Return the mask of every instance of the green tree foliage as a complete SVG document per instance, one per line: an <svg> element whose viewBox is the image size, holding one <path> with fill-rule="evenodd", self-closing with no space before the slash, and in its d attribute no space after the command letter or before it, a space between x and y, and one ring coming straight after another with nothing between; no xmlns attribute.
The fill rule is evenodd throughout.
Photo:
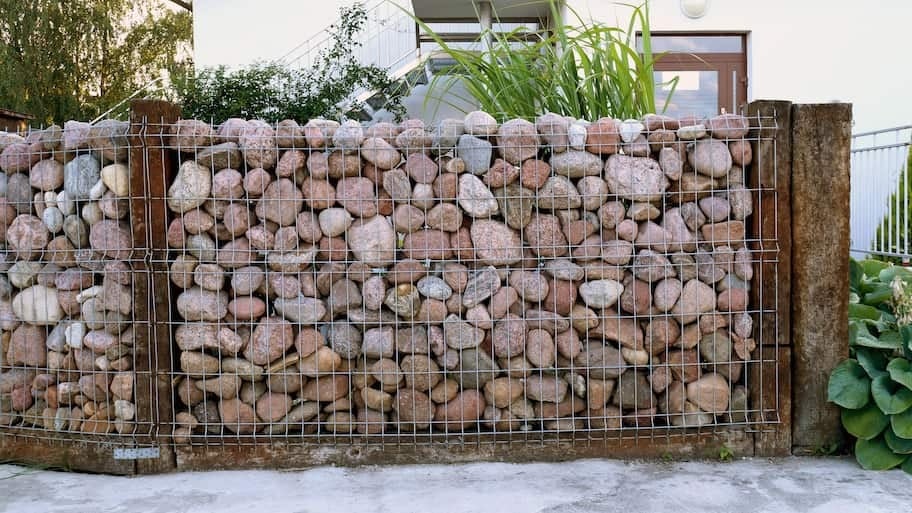
<svg viewBox="0 0 912 513"><path fill-rule="evenodd" d="M909 217L909 211L912 207L912 155L912 148L910 148L905 167L902 171L896 191L889 196L888 211L877 230L875 239L872 245L873 251L889 253L906 253L910 248L909 244L912 230L912 221ZM889 260L898 263L902 260L895 257L884 257Z"/></svg>
<svg viewBox="0 0 912 513"><path fill-rule="evenodd" d="M233 117L254 118L272 121L291 119L302 121L317 117L338 118L361 107L351 96L360 91L375 91L387 101L384 107L400 117L404 111L401 102L402 88L380 67L358 63L353 53L361 44L356 37L367 19L367 14L361 4L340 8L339 22L330 29L330 44L318 54L312 67L295 67L273 62L261 62L236 70L220 67L198 70L195 75L176 82L177 96L182 105L183 116L217 122Z"/></svg>
<svg viewBox="0 0 912 513"><path fill-rule="evenodd" d="M153 79L175 73L190 64L189 52L192 35L192 22L190 12L167 7L165 2L157 0L131 1L125 0L1 0L0 5L0 106L34 115L37 123L61 122L70 119L91 119L110 108Z"/></svg>

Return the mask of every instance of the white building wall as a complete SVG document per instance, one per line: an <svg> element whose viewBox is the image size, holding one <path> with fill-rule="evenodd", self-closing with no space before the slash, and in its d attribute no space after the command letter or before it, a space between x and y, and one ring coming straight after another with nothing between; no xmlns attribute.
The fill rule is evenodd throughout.
<svg viewBox="0 0 912 513"><path fill-rule="evenodd" d="M855 132L912 123L912 102L907 100L912 81L912 66L908 65L909 28L912 21L912 2L901 0L762 0L708 0L709 6L705 17L696 20L687 18L680 9L680 0L650 0L652 31L748 31L749 99L782 99L805 103L840 101L854 103ZM631 10L608 0L567 0L567 6L581 14L606 23L618 20L625 27Z"/></svg>
<svg viewBox="0 0 912 513"><path fill-rule="evenodd" d="M650 0L652 30L673 31L748 31L749 99L787 99L798 102L846 101L854 104L855 132L912 123L912 102L906 100L912 83L912 66L908 65L908 41L912 10L912 2L901 0L740 0L709 0L707 15L695 21L684 16L680 8L680 0ZM239 66L258 60L276 59L335 21L339 6L351 4L353 0L194 0L195 61L202 66L220 65ZM630 9L610 0L566 0L567 7L598 21L626 26Z"/></svg>

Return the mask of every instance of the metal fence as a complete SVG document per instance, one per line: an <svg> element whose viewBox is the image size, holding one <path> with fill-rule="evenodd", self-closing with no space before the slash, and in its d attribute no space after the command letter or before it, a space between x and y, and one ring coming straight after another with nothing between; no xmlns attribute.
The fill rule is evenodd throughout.
<svg viewBox="0 0 912 513"><path fill-rule="evenodd" d="M910 195L909 174L910 145L912 141L912 125L854 134L852 138L851 161L851 256L862 258L867 255L898 258L906 260L912 255L908 236L910 228L908 216Z"/></svg>
<svg viewBox="0 0 912 513"><path fill-rule="evenodd" d="M26 431L41 439L62 432L85 433L86 427L57 419L76 413L108 416L100 442L137 446L154 442L219 447L286 444L408 444L598 439L657 438L760 428L779 422L779 362L757 346L778 349L777 213L775 172L764 182L753 171L763 154L751 148L774 143L775 119L742 117L709 133L668 119L653 119L642 126L605 120L589 123L552 116L495 125L466 122L427 128L415 121L367 126L318 121L272 125L235 120L216 127L191 119L172 124L141 118L123 129L133 156L130 188L110 179L106 160L77 206L91 233L64 270L44 265L36 276L82 275L80 305L52 323L21 322L12 313L23 288L16 284L3 300L5 332L28 328L47 340L48 358L74 361L67 369L41 361L2 361L3 436ZM17 215L42 215L44 195L33 192L36 158L6 180L6 200ZM13 283L13 266L52 256L52 251L24 254L9 240L16 232L11 225L6 235L4 276ZM52 334L70 324L83 323L97 342L51 344ZM91 144L64 152L66 181L78 160L106 158ZM131 225L131 249L110 234L97 240L88 217L125 231ZM112 387L130 375L134 384L133 411ZM92 301L104 301L105 318L89 327ZM122 276L122 294L117 301L107 288ZM70 403L59 403L63 383ZM4 337L4 354L16 353ZM27 394L30 405L11 401Z"/></svg>
<svg viewBox="0 0 912 513"><path fill-rule="evenodd" d="M402 441L423 443L481 434L525 440L563 433L630 436L650 430L651 435L770 422L756 407L761 397L748 398L749 365L776 365L755 356L755 324L776 312L747 305L751 279L776 281L776 276L759 276L763 257L776 240L761 240L744 229L756 195L775 194L775 184L751 187L739 165L710 177L686 164L686 142L660 126L622 144L614 124L603 123L605 146L567 141L570 123L549 117L537 127L550 143L523 136L533 123L512 122L520 136L509 137L496 126L474 126L471 133L434 134L420 126L314 124L305 128L259 124L231 127L186 121L185 136L162 137L161 150L179 153L180 170L163 201L169 206L167 237L170 250L163 260L177 314L170 320L173 337L174 430L176 443L237 444ZM605 158L623 174L633 165L666 185L648 193L623 190L633 182L604 170ZM732 140L698 142L700 150L737 148L748 165L752 139L742 133ZM667 178L655 157L663 150Z"/></svg>
<svg viewBox="0 0 912 513"><path fill-rule="evenodd" d="M2 273L0 277L2 351L0 355L0 431L5 436L62 442L107 443L132 447L151 444L156 425L152 414L149 299L150 275L146 266L145 241L135 239L134 227L147 222L143 184L136 184L131 168L130 124L108 119L92 126L87 123L68 122L63 129L57 126L31 131L23 136L2 133L2 190Z"/></svg>

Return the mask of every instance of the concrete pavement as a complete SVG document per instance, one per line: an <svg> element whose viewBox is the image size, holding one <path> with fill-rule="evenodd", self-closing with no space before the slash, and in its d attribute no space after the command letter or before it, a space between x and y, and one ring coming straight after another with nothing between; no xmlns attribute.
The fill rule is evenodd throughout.
<svg viewBox="0 0 912 513"><path fill-rule="evenodd" d="M865 472L847 458L790 458L773 460L751 459L728 462L632 462L596 460L540 464L481 463L477 464L345 468L323 467L293 472L247 471L184 473L130 478L46 471L0 464L0 512L7 513L146 513L216 512L220 513L427 512L441 513L500 512L677 512L752 512L787 513L792 512L847 513L906 512L912 504L912 477L898 470L886 472Z"/></svg>

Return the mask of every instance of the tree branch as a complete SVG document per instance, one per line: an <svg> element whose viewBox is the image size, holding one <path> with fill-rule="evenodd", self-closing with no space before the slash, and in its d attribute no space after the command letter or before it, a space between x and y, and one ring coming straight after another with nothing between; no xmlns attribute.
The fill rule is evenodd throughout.
<svg viewBox="0 0 912 513"><path fill-rule="evenodd" d="M193 12L192 0L185 1L183 0L169 0L173 3L179 6L180 7L185 9L190 12Z"/></svg>

